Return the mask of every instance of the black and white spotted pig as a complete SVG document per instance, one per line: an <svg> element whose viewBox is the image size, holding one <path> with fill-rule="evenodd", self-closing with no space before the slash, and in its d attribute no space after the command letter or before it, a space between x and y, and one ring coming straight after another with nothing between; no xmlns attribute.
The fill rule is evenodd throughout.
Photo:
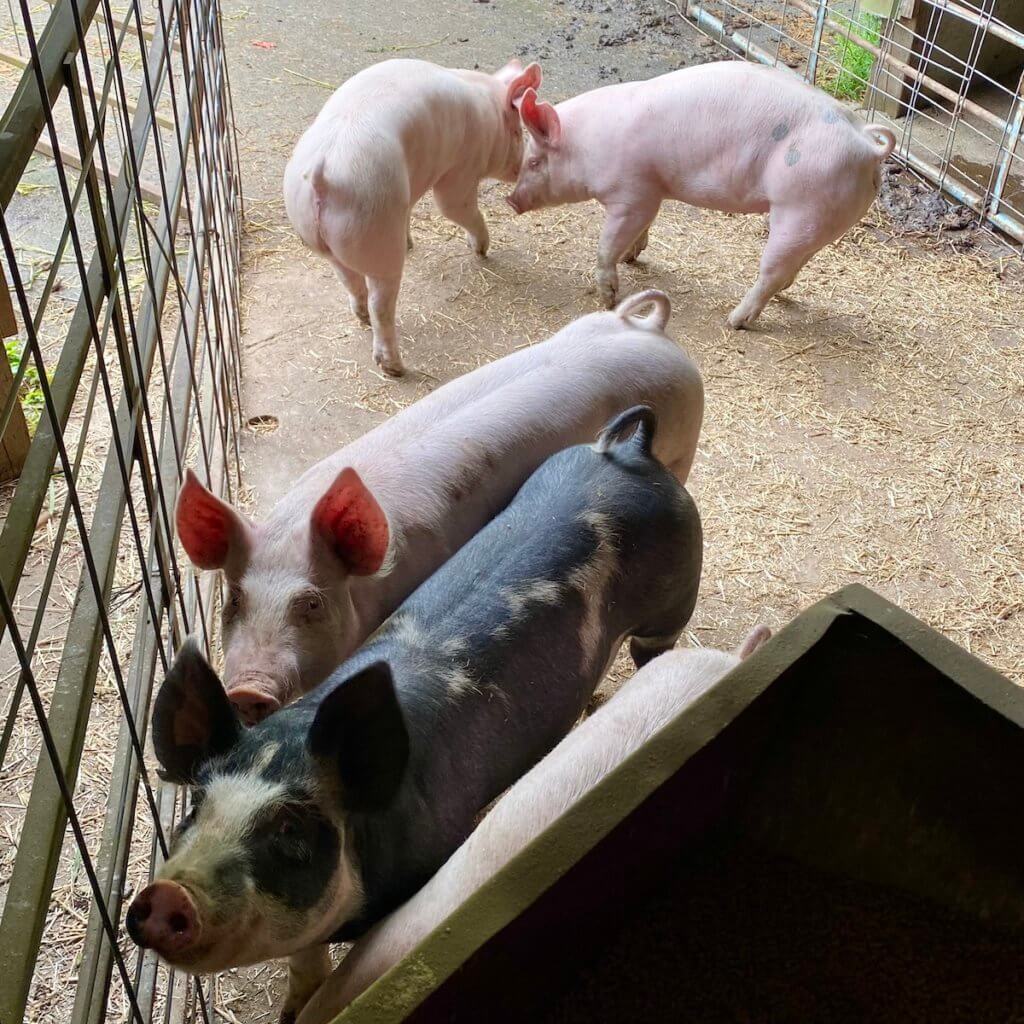
<svg viewBox="0 0 1024 1024"><path fill-rule="evenodd" d="M479 811L519 778L566 734L581 713L625 636L638 666L675 644L695 605L703 554L699 513L683 486L650 453L656 423L651 409L640 405L613 419L594 444L569 448L550 458L529 478L511 504L402 604L369 641L318 688L248 731L241 726L216 676L193 645L184 647L158 694L153 723L154 748L167 776L194 787L194 809L173 837L170 857L128 910L127 926L133 939L182 969L204 972L291 955L288 995L282 1019L291 1021L330 970L326 943L354 937L415 893L466 838Z"/></svg>

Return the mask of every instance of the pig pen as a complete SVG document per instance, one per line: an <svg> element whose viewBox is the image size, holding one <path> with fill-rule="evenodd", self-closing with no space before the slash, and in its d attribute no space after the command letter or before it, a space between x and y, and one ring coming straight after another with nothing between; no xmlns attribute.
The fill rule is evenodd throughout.
<svg viewBox="0 0 1024 1024"><path fill-rule="evenodd" d="M772 303L755 331L737 335L724 328L724 316L752 281L766 231L760 218L727 217L666 204L639 265L622 270L622 292L661 286L675 303L670 330L701 367L707 390L706 425L690 485L705 518L705 585L685 643L730 647L756 620L777 626L840 584L861 579L1018 681L1023 593L1020 469L1024 299L1020 261L990 236L969 226L963 211L892 165L881 199L860 228L813 259L784 302ZM408 376L396 382L375 372L368 331L354 321L331 268L301 247L284 218L279 179L294 142L339 81L371 62L410 55L445 64L496 68L512 56L542 61L545 96L555 100L607 82L651 76L718 55L661 0L534 2L530 0L427 0L395 10L361 0L331 6L300 0L228 0L222 10L247 203L242 288L242 498L254 514L270 507L301 469L458 374L541 338L597 304L591 276L601 215L594 206L567 207L515 219L502 201L506 186L486 186L481 205L492 231L491 255L482 261L467 253L459 230L438 216L428 199L417 208L399 313ZM91 897L79 863L65 855L27 1020L67 1021L81 965L74 945L88 928ZM104 653L78 785L88 838L100 836L119 719L117 693ZM275 1022L282 971L274 964L224 974L212 982L210 1020ZM1 822L12 858L39 748L38 736L30 728L16 736L18 756ZM131 651L141 580L125 538L114 581L114 637L121 651ZM57 582L65 601L53 608L54 629L63 628L82 566L80 553L72 550ZM131 885L145 878L152 845L141 813L128 871ZM147 956L146 983L173 996L166 1012L181 1015L185 983L179 974L174 990ZM99 435L82 453L91 496L99 491L100 457L110 440ZM37 579L53 535L52 510L43 512L32 550ZM40 643L44 697L56 678L60 637ZM608 693L632 668L620 658L604 690ZM126 1019L129 1010L119 990L107 1019ZM170 821L174 796L165 791L160 807ZM203 585L213 609L213 578ZM7 673L4 702L16 677Z"/></svg>
<svg viewBox="0 0 1024 1024"><path fill-rule="evenodd" d="M754 332L732 333L724 318L752 281L767 231L762 218L727 216L665 203L638 266L620 268L622 293L652 286L667 290L675 307L669 329L700 366L707 387L705 424L690 486L705 520L704 588L684 643L729 647L757 620L778 627L836 586L861 580L1019 682L1024 586L1022 500L1024 268L1008 246L967 224L959 209L894 165L887 168L883 197L860 226L813 258L784 300L770 304ZM354 320L332 268L303 248L284 217L279 180L294 142L339 82L369 63L399 55L493 70L513 55L543 63L545 97L555 100L616 80L647 77L718 56L667 4L638 0L617 4L578 0L549 4L466 1L409 5L399 17L381 17L378 5L354 1L338 11L307 3L228 3L225 8L248 206L243 295L243 480L255 515L274 504L298 471L455 376L545 336L598 305L592 277L601 217L594 203L515 217L502 201L510 186L486 185L480 202L493 238L486 260L469 254L459 229L440 217L428 198L413 211L412 240L398 311L407 376L397 381L378 373L370 357L370 331ZM219 1002L240 1021L272 1021L280 987L279 967L267 965L221 976ZM623 654L602 690L605 695L632 670Z"/></svg>

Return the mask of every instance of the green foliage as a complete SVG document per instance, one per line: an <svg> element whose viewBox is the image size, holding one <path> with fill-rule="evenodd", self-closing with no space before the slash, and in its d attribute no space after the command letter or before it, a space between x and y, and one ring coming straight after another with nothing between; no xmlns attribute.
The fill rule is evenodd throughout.
<svg viewBox="0 0 1024 1024"><path fill-rule="evenodd" d="M832 57L838 66L827 80L820 82L823 88L837 98L849 100L860 100L863 96L870 78L875 58L872 53L843 35L836 38L833 44ZM861 12L855 20L839 18L852 33L876 45L879 41L883 19L876 15Z"/></svg>
<svg viewBox="0 0 1024 1024"><path fill-rule="evenodd" d="M43 393L41 389L38 372L31 360L27 363L20 389L21 404L30 430L34 430L45 404ZM18 372L21 360L22 343L16 337L5 340L6 356L14 374Z"/></svg>

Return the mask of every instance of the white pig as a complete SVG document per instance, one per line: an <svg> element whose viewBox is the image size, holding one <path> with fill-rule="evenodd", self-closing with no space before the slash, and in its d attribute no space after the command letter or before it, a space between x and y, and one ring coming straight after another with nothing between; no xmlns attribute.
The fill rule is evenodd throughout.
<svg viewBox="0 0 1024 1024"><path fill-rule="evenodd" d="M205 489L191 472L185 477L176 512L178 534L187 555L198 568L223 570L229 588L223 618L225 688L244 721L254 723L321 682L421 583L508 504L527 477L548 457L567 446L591 442L609 417L639 402L653 407L659 423L653 454L685 483L695 452L703 411L703 388L698 368L664 332L671 308L662 292L649 291L627 298L615 312L594 313L572 322L547 341L520 350L450 382L306 471L262 523L253 523ZM645 318L634 314L651 304L655 311Z"/></svg>
<svg viewBox="0 0 1024 1024"><path fill-rule="evenodd" d="M342 84L298 142L284 175L284 200L289 219L306 246L329 259L349 292L351 308L358 318L373 325L373 358L388 374L403 373L395 316L406 251L411 207L431 188L441 214L466 230L469 247L480 256L487 253L489 234L477 204L477 188L482 179L516 180L523 142L516 104L527 87L540 87L541 67L513 61L494 74L440 67L422 60L391 59L365 69Z"/></svg>
<svg viewBox="0 0 1024 1024"><path fill-rule="evenodd" d="M772 635L767 626L755 627L734 653L697 649L676 649L651 660L606 703L564 739L500 799L468 839L417 894L360 938L300 1014L297 1024L327 1024L368 987L415 948L482 885L644 743Z"/></svg>
<svg viewBox="0 0 1024 1024"><path fill-rule="evenodd" d="M546 206L597 199L607 211L599 244L596 278L603 301L613 306L618 288L617 262L634 258L646 245L648 230L665 198L732 213L770 213L770 229L757 281L727 318L731 328L749 328L773 296L789 287L812 255L859 221L879 193L881 164L896 146L893 131L878 125L864 125L827 95L784 72L740 62L721 62L683 69L650 80L613 85L587 92L557 105L537 101L536 91L526 90L519 109L531 137L509 205L518 213Z"/></svg>

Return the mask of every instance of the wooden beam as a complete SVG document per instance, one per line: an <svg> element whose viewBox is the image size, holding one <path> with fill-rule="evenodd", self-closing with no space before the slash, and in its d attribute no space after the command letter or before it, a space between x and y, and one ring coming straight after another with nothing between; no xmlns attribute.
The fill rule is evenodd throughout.
<svg viewBox="0 0 1024 1024"><path fill-rule="evenodd" d="M13 52L0 48L0 61L20 69L25 69L28 65L27 59ZM160 126L171 130L176 128L173 120L163 115L157 114L155 120ZM120 103L111 92L107 97L106 104L114 110L120 110ZM137 108L136 104L129 102L128 107L129 113L134 114Z"/></svg>
<svg viewBox="0 0 1024 1024"><path fill-rule="evenodd" d="M17 325L14 314L12 301L6 281L2 264L0 264L0 339L5 339L14 336L17 332Z"/></svg>
<svg viewBox="0 0 1024 1024"><path fill-rule="evenodd" d="M155 37L154 29L149 27L143 26L142 31L142 36L147 40L152 41ZM119 30L125 28L125 21L115 17L113 20L113 26ZM138 36L138 31L134 19L128 25L128 33ZM94 16L94 20L102 23L106 23L106 18L103 12L98 10ZM170 44L172 49L180 51L180 42L175 38ZM51 7L55 6L58 0L45 0Z"/></svg>
<svg viewBox="0 0 1024 1024"><path fill-rule="evenodd" d="M154 184L141 181L138 186L143 199L159 205L162 203L162 194L159 188ZM61 147L60 154L64 166L78 170L82 170L82 163L78 155ZM50 144L41 139L35 146L35 152L54 160L54 153ZM101 166L96 166L96 171L100 178L104 177Z"/></svg>
<svg viewBox="0 0 1024 1024"><path fill-rule="evenodd" d="M12 409L11 417L0 441L0 483L19 477L27 455L30 442L29 432L20 401L16 401ZM0 340L13 336L18 332L10 294L2 266L0 264ZM14 385L13 372L5 353L4 357L0 358L0 412L5 405Z"/></svg>

